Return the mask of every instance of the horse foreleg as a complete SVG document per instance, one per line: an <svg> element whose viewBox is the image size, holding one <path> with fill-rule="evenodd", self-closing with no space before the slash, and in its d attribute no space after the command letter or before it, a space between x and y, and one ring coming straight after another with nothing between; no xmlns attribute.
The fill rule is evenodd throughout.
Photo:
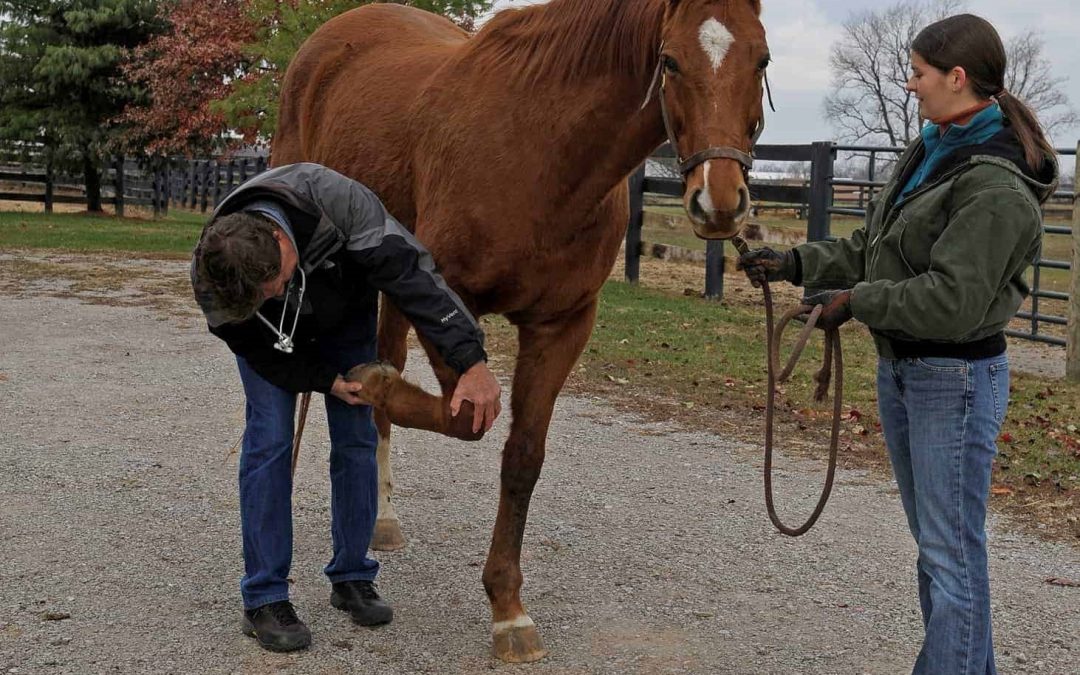
<svg viewBox="0 0 1080 675"><path fill-rule="evenodd" d="M393 489L393 476L390 458L391 421L384 409L375 408L374 414L379 440L376 451L379 481L378 510L375 528L370 547L375 550L386 551L398 550L405 546L405 541L392 499ZM409 324L402 314L388 302L384 296L381 305L378 330L378 355L380 359L391 363L400 373L404 368L407 356L407 338Z"/></svg>
<svg viewBox="0 0 1080 675"><path fill-rule="evenodd" d="M519 330L519 347L511 400L513 420L502 458L500 500L489 553L483 574L484 585L492 607L493 652L499 659L511 662L528 662L540 659L547 653L537 628L521 603L520 592L523 578L520 567L520 554L532 491L538 479L545 455L546 437L555 401L571 369L584 348L592 329L596 307L594 303L567 320L537 325L520 325Z"/></svg>

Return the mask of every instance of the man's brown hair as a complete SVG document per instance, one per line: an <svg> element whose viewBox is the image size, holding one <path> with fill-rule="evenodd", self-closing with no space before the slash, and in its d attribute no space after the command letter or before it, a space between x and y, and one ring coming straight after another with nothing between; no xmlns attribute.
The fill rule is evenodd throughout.
<svg viewBox="0 0 1080 675"><path fill-rule="evenodd" d="M217 218L205 231L196 250L196 274L195 283L197 292L209 294L215 308L232 321L242 321L251 317L262 303L261 285L276 278L280 274L281 258L280 247L273 235L278 226L257 214L240 211Z"/></svg>

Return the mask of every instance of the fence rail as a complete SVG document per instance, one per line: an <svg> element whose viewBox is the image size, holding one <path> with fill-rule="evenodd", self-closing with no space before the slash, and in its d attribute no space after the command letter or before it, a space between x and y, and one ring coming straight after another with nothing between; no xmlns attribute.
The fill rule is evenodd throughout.
<svg viewBox="0 0 1080 675"><path fill-rule="evenodd" d="M904 147L840 145L829 142L816 142L809 145L769 145L756 148L755 155L758 160L810 163L810 179L799 185L779 185L754 179L749 186L755 202L770 202L772 207L793 209L807 220L807 241L832 240L831 221L833 215L865 217L867 203L886 183L882 162L895 164ZM1061 215L1072 212L1073 226L1043 224L1044 234L1073 237L1072 260L1037 258L1032 268L1030 309L1019 312L1015 317L1026 322L1029 329L1005 331L1012 336L1068 348L1070 376L1080 379L1080 220L1080 202L1075 189L1057 191L1047 203L1044 212L1054 211ZM644 164L630 179L631 212L626 241L626 279L634 283L639 279L644 195L683 196L683 183L677 178L646 177ZM724 242L708 241L706 247L705 297L721 298L723 290ZM834 176L839 153L866 158L866 178L847 178ZM1043 270L1070 271L1070 293L1043 288ZM1068 317L1043 312L1044 300L1069 303ZM1079 147L1057 149L1060 157L1074 159L1080 177ZM1067 338L1047 334L1040 328L1045 325L1068 326ZM659 160L670 159L674 154L665 143L652 157Z"/></svg>
<svg viewBox="0 0 1080 675"><path fill-rule="evenodd" d="M112 158L101 172L101 204L114 206L118 215L123 215L126 206L151 207L155 216L167 213L170 205L206 211L214 207L238 185L267 169L267 159L262 156L207 159L167 158L141 162L126 158ZM88 202L84 176L55 172L47 154L42 151L0 149L0 201L42 202L46 212L52 212L54 204L75 204Z"/></svg>

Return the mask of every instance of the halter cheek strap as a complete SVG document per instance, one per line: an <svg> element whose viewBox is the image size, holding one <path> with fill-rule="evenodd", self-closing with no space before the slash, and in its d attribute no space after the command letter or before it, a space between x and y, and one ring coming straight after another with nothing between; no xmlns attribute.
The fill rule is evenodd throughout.
<svg viewBox="0 0 1080 675"><path fill-rule="evenodd" d="M760 137L764 129L764 119L760 119L750 143L751 152L746 152L730 146L714 146L693 154L689 158L684 159L672 124L666 101L666 74L663 68L664 61L663 56L664 43L662 42L659 49L657 65L641 108L644 109L651 101L654 95L659 99L661 115L669 142L676 155L680 174L684 177L700 164L712 159L731 159L741 164L745 174L753 167L752 149ZM771 91L766 77L766 85L770 106L772 107Z"/></svg>

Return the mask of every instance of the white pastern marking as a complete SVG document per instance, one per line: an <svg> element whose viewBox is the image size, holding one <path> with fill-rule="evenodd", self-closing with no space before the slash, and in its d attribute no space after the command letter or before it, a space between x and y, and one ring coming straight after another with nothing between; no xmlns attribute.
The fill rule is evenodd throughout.
<svg viewBox="0 0 1080 675"><path fill-rule="evenodd" d="M733 34L718 20L714 18L709 18L702 25L699 31L699 37L701 45L712 63L714 71L718 71L734 40Z"/></svg>
<svg viewBox="0 0 1080 675"><path fill-rule="evenodd" d="M711 199L709 180L710 161L706 161L703 166L704 170L703 179L703 186L701 194L699 197L699 205L706 213L711 214L715 211L715 207Z"/></svg>
<svg viewBox="0 0 1080 675"><path fill-rule="evenodd" d="M521 628L530 627L535 625L530 616L526 615L522 615L510 620L501 621L493 623L492 629L493 633L498 634L516 628Z"/></svg>

